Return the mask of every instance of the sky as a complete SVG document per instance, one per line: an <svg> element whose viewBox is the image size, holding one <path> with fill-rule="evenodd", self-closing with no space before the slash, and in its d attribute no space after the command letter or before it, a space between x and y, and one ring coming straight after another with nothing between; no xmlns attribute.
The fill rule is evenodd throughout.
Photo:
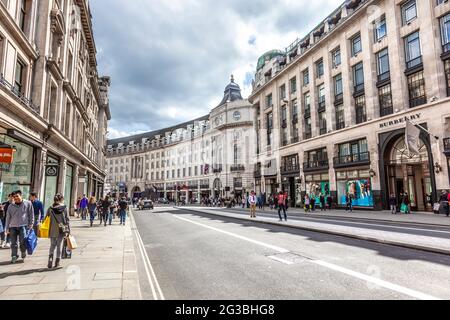
<svg viewBox="0 0 450 320"><path fill-rule="evenodd" d="M341 4L343 0L200 0L90 0L96 46L99 74L111 76L110 103L112 119L109 123L108 138L112 139L168 127L206 115L220 103L225 88L233 73L236 83L241 86L243 98L247 98L253 89L251 83L256 69L257 59L266 52L273 49L283 50L298 38L302 38Z"/></svg>

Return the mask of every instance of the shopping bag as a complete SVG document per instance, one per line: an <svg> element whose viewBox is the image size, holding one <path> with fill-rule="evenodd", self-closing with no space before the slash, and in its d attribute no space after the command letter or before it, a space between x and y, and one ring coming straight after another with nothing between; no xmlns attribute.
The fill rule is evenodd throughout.
<svg viewBox="0 0 450 320"><path fill-rule="evenodd" d="M4 232L4 228L1 219L0 221L0 233L3 233Z"/></svg>
<svg viewBox="0 0 450 320"><path fill-rule="evenodd" d="M67 238L67 246L69 250L73 250L77 248L77 245L75 237L73 235L69 235Z"/></svg>
<svg viewBox="0 0 450 320"><path fill-rule="evenodd" d="M407 211L407 205L403 203L401 205L400 212L402 213L406 213Z"/></svg>
<svg viewBox="0 0 450 320"><path fill-rule="evenodd" d="M27 253L30 255L32 255L34 251L37 246L38 240L34 230L30 230L32 231L29 231L25 240L26 244Z"/></svg>
<svg viewBox="0 0 450 320"><path fill-rule="evenodd" d="M38 233L38 237L41 238L49 238L50 220L50 216L47 216L42 224L40 225Z"/></svg>
<svg viewBox="0 0 450 320"><path fill-rule="evenodd" d="M440 210L440 203L435 203L433 207L434 212L439 212Z"/></svg>
<svg viewBox="0 0 450 320"><path fill-rule="evenodd" d="M68 249L67 242L68 244L68 241L66 237L63 241L63 245L61 258L64 259L71 259L72 255L72 251Z"/></svg>

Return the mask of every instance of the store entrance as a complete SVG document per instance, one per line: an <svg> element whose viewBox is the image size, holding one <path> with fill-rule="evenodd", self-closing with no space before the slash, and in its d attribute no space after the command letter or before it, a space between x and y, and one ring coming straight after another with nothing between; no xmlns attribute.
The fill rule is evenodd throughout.
<svg viewBox="0 0 450 320"><path fill-rule="evenodd" d="M431 173L429 166L429 160L427 147L421 139L420 143L419 154L410 155L408 151L403 137L400 137L385 154L385 168L387 175L387 184L388 196L395 195L400 205L403 195L406 191L410 200L412 211L432 211L432 204L426 199L431 199L432 190Z"/></svg>

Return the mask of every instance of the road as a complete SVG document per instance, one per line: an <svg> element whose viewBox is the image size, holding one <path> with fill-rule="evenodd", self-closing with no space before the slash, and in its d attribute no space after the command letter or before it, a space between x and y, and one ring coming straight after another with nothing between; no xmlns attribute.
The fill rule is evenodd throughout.
<svg viewBox="0 0 450 320"><path fill-rule="evenodd" d="M437 254L314 232L239 220L180 209L165 207L152 211L134 212L134 218L151 268L140 265L139 275L144 298L153 299L158 287L166 300L251 300L344 299L450 299L450 256Z"/></svg>

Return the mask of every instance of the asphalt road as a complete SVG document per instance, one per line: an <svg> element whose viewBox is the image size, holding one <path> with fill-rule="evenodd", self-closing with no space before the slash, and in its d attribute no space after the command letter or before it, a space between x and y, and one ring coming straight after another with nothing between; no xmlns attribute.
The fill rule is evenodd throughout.
<svg viewBox="0 0 450 320"><path fill-rule="evenodd" d="M450 256L441 255L314 232L239 220L165 207L151 211L135 212L134 217L144 247L152 267L152 271L165 298L169 300L230 300L267 299L271 300L324 299L450 299ZM153 299L151 286L157 287L154 279L150 285L140 264L141 287L144 298Z"/></svg>

